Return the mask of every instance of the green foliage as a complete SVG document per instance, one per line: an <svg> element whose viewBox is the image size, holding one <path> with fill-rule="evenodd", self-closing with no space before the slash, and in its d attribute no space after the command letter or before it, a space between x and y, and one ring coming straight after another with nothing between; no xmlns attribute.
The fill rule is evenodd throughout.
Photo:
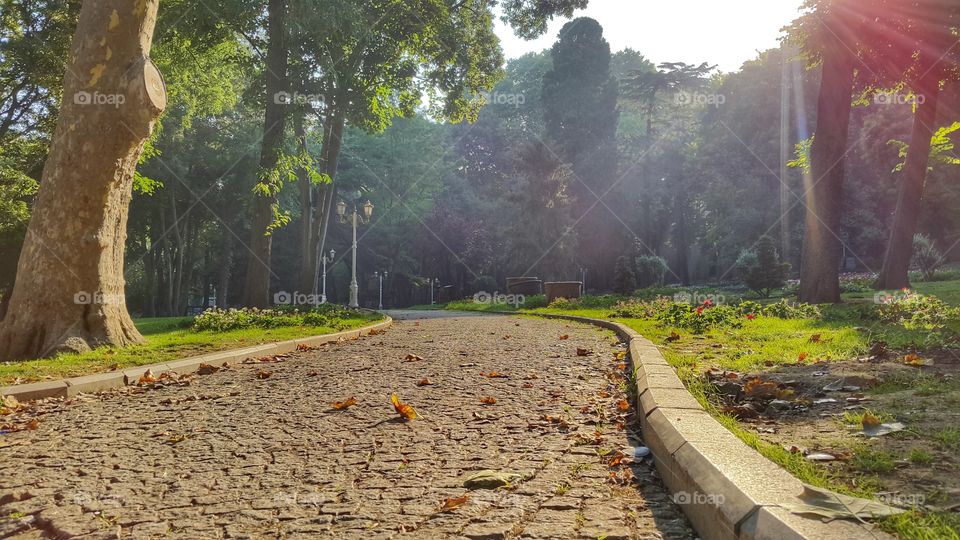
<svg viewBox="0 0 960 540"><path fill-rule="evenodd" d="M649 300L641 300L632 298L624 301L618 302L614 307L609 316L615 318L635 318L637 319L657 317L660 313L669 309L672 303L668 297L660 296Z"/></svg>
<svg viewBox="0 0 960 540"><path fill-rule="evenodd" d="M194 319L193 328L196 331L224 332L233 330L257 328L265 329L292 326L330 327L338 330L342 325L344 319L356 316L356 312L343 307L326 304L312 309L304 309L293 307L283 307L272 309L243 308L239 309L208 309Z"/></svg>
<svg viewBox="0 0 960 540"><path fill-rule="evenodd" d="M782 319L808 319L817 320L823 318L823 314L818 306L804 303L796 303L784 298L777 302L769 304L763 307L762 314L771 317L776 317Z"/></svg>
<svg viewBox="0 0 960 540"><path fill-rule="evenodd" d="M662 324L668 327L688 330L695 334L701 334L715 328L738 328L742 326L746 318L737 307L726 305L714 305L708 300L703 304L696 306L684 303L671 303L667 310L660 312L657 316L657 320Z"/></svg>
<svg viewBox="0 0 960 540"><path fill-rule="evenodd" d="M913 238L913 250L912 259L913 265L919 268L925 281L932 281L938 269L944 264L945 260L942 254L936 247L935 243L928 237L922 234L916 234Z"/></svg>
<svg viewBox="0 0 960 540"><path fill-rule="evenodd" d="M637 271L637 284L640 288L644 288L663 285L664 277L666 273L669 269L666 261L661 257L653 255L644 255L636 258L635 263Z"/></svg>
<svg viewBox="0 0 960 540"><path fill-rule="evenodd" d="M908 291L901 291L897 293L879 296L879 304L876 309L876 315L878 319L884 322L899 324L908 329L919 329L931 331L943 330L951 322L960 318L960 308L951 307L936 297L924 295Z"/></svg>
<svg viewBox="0 0 960 540"><path fill-rule="evenodd" d="M614 270L614 292L626 295L634 291L637 287L636 278L629 258L625 256L621 256L617 260Z"/></svg>
<svg viewBox="0 0 960 540"><path fill-rule="evenodd" d="M783 287L790 271L790 263L780 263L774 242L771 237L764 235L759 240L754 250L743 251L737 261L737 270L745 285L763 298L768 298L773 290Z"/></svg>

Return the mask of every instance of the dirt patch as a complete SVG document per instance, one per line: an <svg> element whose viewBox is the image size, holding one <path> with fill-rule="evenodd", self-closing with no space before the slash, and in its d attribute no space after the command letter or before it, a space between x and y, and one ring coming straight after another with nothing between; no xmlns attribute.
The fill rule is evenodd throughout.
<svg viewBox="0 0 960 540"><path fill-rule="evenodd" d="M798 363L751 374L712 370L704 374L715 390L710 399L724 412L738 418L744 427L757 433L761 439L802 455L853 490L873 494L879 499L897 506L926 508L956 512L960 511L960 462L960 351L949 349L923 351L890 351L882 346L876 346L869 357L837 362ZM878 431L888 433L878 436L869 436Z"/></svg>

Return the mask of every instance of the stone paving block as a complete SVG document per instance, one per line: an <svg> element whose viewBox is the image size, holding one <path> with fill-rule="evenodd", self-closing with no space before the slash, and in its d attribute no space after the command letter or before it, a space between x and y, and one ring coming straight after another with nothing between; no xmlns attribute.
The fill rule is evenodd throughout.
<svg viewBox="0 0 960 540"><path fill-rule="evenodd" d="M797 515L777 506L766 506L759 508L740 525L738 538L742 540L868 540L893 540L894 537L875 527L844 520L835 520L827 524L816 518Z"/></svg>

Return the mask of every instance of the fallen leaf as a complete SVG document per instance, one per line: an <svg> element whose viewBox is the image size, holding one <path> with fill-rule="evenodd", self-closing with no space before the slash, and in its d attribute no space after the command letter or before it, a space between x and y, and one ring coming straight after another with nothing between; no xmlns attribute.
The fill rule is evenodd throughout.
<svg viewBox="0 0 960 540"><path fill-rule="evenodd" d="M675 331L671 331L671 333L665 340L665 341L670 342L674 342L680 340L681 338L680 334Z"/></svg>
<svg viewBox="0 0 960 540"><path fill-rule="evenodd" d="M864 429L868 428L872 428L881 425L881 420L877 416L872 413L868 411L863 414L861 422Z"/></svg>
<svg viewBox="0 0 960 540"><path fill-rule="evenodd" d="M820 343L822 339L822 335L820 334L814 334L810 336L809 341L813 343Z"/></svg>
<svg viewBox="0 0 960 540"><path fill-rule="evenodd" d="M149 368L138 380L137 385L142 385L152 383L157 381L156 377L155 377Z"/></svg>
<svg viewBox="0 0 960 540"><path fill-rule="evenodd" d="M485 397L481 397L480 402L487 405L491 405L497 403L497 399L491 396L483 396Z"/></svg>
<svg viewBox="0 0 960 540"><path fill-rule="evenodd" d="M829 521L837 519L863 520L881 518L901 513L905 511L876 501L843 495L824 489L804 484L803 491L798 497L803 503L779 503L783 507L794 514L810 514L820 516Z"/></svg>
<svg viewBox="0 0 960 540"><path fill-rule="evenodd" d="M187 439L187 435L178 433L170 436L167 440L168 443L173 444L177 444Z"/></svg>
<svg viewBox="0 0 960 540"><path fill-rule="evenodd" d="M505 374L496 371L492 371L488 373L481 372L480 375L489 378L507 378L509 377Z"/></svg>
<svg viewBox="0 0 960 540"><path fill-rule="evenodd" d="M318 350L318 347L314 347L302 343L297 345L296 350L301 352L306 351L311 351Z"/></svg>
<svg viewBox="0 0 960 540"><path fill-rule="evenodd" d="M746 383L743 389L746 396L762 399L768 399L777 397L779 390L777 383L769 381L763 381L758 378L753 378Z"/></svg>
<svg viewBox="0 0 960 540"><path fill-rule="evenodd" d="M261 380L270 378L273 374L273 371L259 370L256 373L256 378Z"/></svg>
<svg viewBox="0 0 960 540"><path fill-rule="evenodd" d="M592 351L588 349L580 348L578 347L576 350L576 355L580 357L584 357L589 355L592 354Z"/></svg>
<svg viewBox="0 0 960 540"><path fill-rule="evenodd" d="M514 480L521 478L521 475L513 473L492 471L493 470L484 470L470 476L464 481L463 486L469 489L495 489L501 487L509 487Z"/></svg>
<svg viewBox="0 0 960 540"><path fill-rule="evenodd" d="M428 378L423 378L416 383L417 386L422 386L433 385L434 383Z"/></svg>
<svg viewBox="0 0 960 540"><path fill-rule="evenodd" d="M877 437L905 430L907 425L899 422L894 422L892 423L883 423L878 425L868 426L865 425L863 430L859 433L868 437Z"/></svg>
<svg viewBox="0 0 960 540"><path fill-rule="evenodd" d="M357 401L355 397L352 397L344 401L337 401L331 404L331 408L338 410L344 410L352 406L357 405Z"/></svg>
<svg viewBox="0 0 960 540"><path fill-rule="evenodd" d="M111 364L108 368L108 371L115 371L121 368L119 363L113 363L115 364Z"/></svg>
<svg viewBox="0 0 960 540"><path fill-rule="evenodd" d="M905 364L908 365L917 367L926 366L932 366L934 361L925 359L916 354L908 354L903 359Z"/></svg>
<svg viewBox="0 0 960 540"><path fill-rule="evenodd" d="M626 411L630 409L630 405L628 401L624 400L620 400L617 404L617 408L621 411Z"/></svg>
<svg viewBox="0 0 960 540"><path fill-rule="evenodd" d="M391 394L391 401L397 413L407 421L411 421L417 418L418 415L415 409L410 405L401 402L396 394Z"/></svg>
<svg viewBox="0 0 960 540"><path fill-rule="evenodd" d="M800 353L799 353L797 361L799 362L803 362L807 359L807 355L808 356L806 352L802 352Z"/></svg>
<svg viewBox="0 0 960 540"><path fill-rule="evenodd" d="M40 420L36 418L32 418L26 425L26 429L33 431L38 429L40 425Z"/></svg>
<svg viewBox="0 0 960 540"><path fill-rule="evenodd" d="M533 384L529 382L525 382L522 386L523 388L528 389L533 388L534 386Z"/></svg>
<svg viewBox="0 0 960 540"><path fill-rule="evenodd" d="M569 339L569 335L561 335L559 338L559 340L567 340Z"/></svg>
<svg viewBox="0 0 960 540"><path fill-rule="evenodd" d="M202 363L199 367L196 372L199 375L207 375L212 374L218 372L221 368L208 364Z"/></svg>
<svg viewBox="0 0 960 540"><path fill-rule="evenodd" d="M407 354L404 360L409 362L410 361L420 361L424 360L424 358L414 354Z"/></svg>
<svg viewBox="0 0 960 540"><path fill-rule="evenodd" d="M615 355L615 360L620 361L626 360L625 359L627 354L626 351L618 351Z"/></svg>
<svg viewBox="0 0 960 540"><path fill-rule="evenodd" d="M463 505L469 500L467 496L461 496L463 497L450 498L446 499L440 508L440 512L450 512Z"/></svg>
<svg viewBox="0 0 960 540"><path fill-rule="evenodd" d="M620 362L622 363L617 364L616 369L622 371L626 369L626 363Z"/></svg>

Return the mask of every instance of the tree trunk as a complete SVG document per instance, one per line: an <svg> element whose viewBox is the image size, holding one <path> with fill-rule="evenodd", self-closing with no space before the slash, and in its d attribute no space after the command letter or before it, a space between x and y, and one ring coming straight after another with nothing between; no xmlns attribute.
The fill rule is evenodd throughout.
<svg viewBox="0 0 960 540"><path fill-rule="evenodd" d="M0 360L40 357L67 350L80 351L107 344L123 346L144 341L129 316L125 303L123 265L128 214L134 171L144 143L167 102L162 76L148 57L155 25L158 0L144 0L133 3L123 0L85 0L81 8L64 79L62 107L19 261L17 275L8 310L0 329Z"/></svg>
<svg viewBox="0 0 960 540"><path fill-rule="evenodd" d="M836 303L840 301L839 269L842 252L842 244L839 236L842 206L842 188L844 176L844 159L847 149L855 59L841 39L834 39L824 47L821 88L818 99L817 126L810 156L813 185L805 185L806 211L799 297L800 301L810 303Z"/></svg>
<svg viewBox="0 0 960 540"><path fill-rule="evenodd" d="M313 195L314 191L306 170L302 169L298 173L298 182L301 213L300 230L300 279L299 292L306 294L312 292L313 280L311 274L311 269L315 269L315 256L313 237ZM306 155L308 151L303 113L298 112L294 120L294 132L297 142L299 153Z"/></svg>
<svg viewBox="0 0 960 540"><path fill-rule="evenodd" d="M269 43L266 61L266 98L260 162L260 173L266 173L276 168L283 149L283 139L285 128L285 101L278 98L278 94L286 89L288 54L285 37L286 0L268 0L268 35ZM254 196L253 215L251 227L250 254L248 261L244 295L244 304L251 307L265 308L270 306L269 290L270 292L272 239L270 228L274 221L278 208L277 186L270 186L269 193L256 192ZM259 182L267 181L260 177Z"/></svg>
<svg viewBox="0 0 960 540"><path fill-rule="evenodd" d="M318 266L318 254L324 253L326 237L336 191L333 183L336 175L342 144L342 140L345 123L344 116L333 111L330 121L325 124L323 145L321 152L321 172L329 177L329 182L319 187L318 199L314 208L315 214L313 220L314 226L311 237L311 244L306 263L308 264L300 279L302 290L317 293L315 289Z"/></svg>
<svg viewBox="0 0 960 540"><path fill-rule="evenodd" d="M925 98L922 104L918 103L914 118L908 155L904 168L894 220L882 269L877 284L878 290L910 288L908 273L913 249L913 237L916 231L923 195L924 185L927 173L931 148L931 142L935 127L939 98L940 69L931 69L921 80L917 94Z"/></svg>
<svg viewBox="0 0 960 540"><path fill-rule="evenodd" d="M221 309L226 309L228 305L228 298L230 278L230 271L232 264L232 260L233 240L230 234L224 233L221 238L218 274L217 297L216 306Z"/></svg>

